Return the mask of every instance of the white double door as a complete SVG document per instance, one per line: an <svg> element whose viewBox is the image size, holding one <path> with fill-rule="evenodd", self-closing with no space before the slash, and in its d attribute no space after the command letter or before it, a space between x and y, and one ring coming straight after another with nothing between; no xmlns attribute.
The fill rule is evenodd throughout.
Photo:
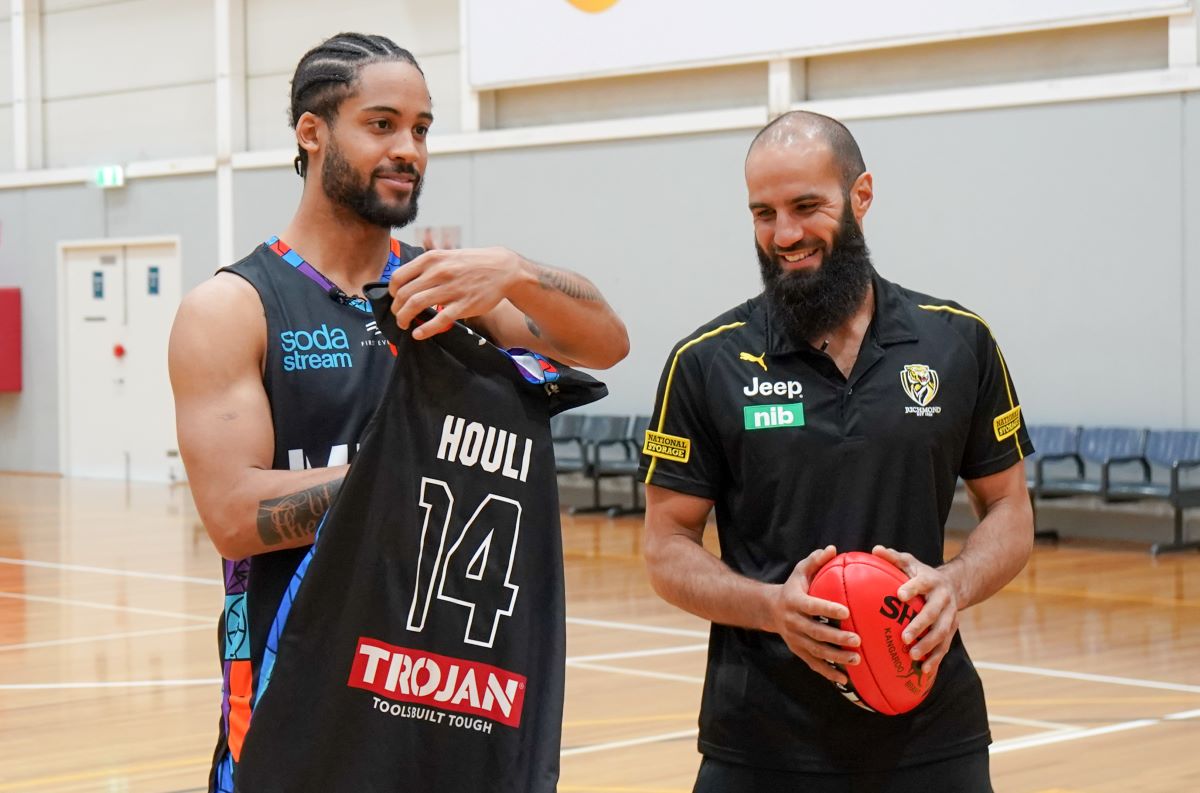
<svg viewBox="0 0 1200 793"><path fill-rule="evenodd" d="M65 292L63 368L65 395L61 430L64 434L64 473L69 476L170 482L182 478L182 467L178 457L173 405L167 367L167 345L171 324L180 299L180 262L177 242L151 242L105 246L98 244L64 245L62 257Z"/></svg>

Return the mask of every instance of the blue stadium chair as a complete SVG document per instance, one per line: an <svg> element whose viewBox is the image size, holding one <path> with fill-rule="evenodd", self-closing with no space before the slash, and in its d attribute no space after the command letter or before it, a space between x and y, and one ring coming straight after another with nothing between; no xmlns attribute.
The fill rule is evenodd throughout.
<svg viewBox="0 0 1200 793"><path fill-rule="evenodd" d="M583 472L586 468L586 454L581 435L584 419L583 415L571 413L561 413L552 417L550 424L557 474Z"/></svg>
<svg viewBox="0 0 1200 793"><path fill-rule="evenodd" d="M1106 501L1123 501L1141 499L1159 499L1167 501L1173 507L1174 535L1172 543L1155 543L1151 549L1152 554L1191 549L1200 549L1200 540L1184 541L1184 509L1200 506L1200 484L1189 484L1182 478L1186 471L1200 467L1200 430L1172 430L1167 431L1150 431L1145 445L1144 454L1140 461L1121 461L1129 463L1138 463L1143 475L1141 481L1113 481L1107 478L1103 495ZM1168 481L1152 481L1151 465L1170 471Z"/></svg>
<svg viewBox="0 0 1200 793"><path fill-rule="evenodd" d="M604 477L630 475L636 473L637 456L631 455L627 445L632 417L590 414L585 416L579 436L583 445L585 465L583 472L593 480L593 503L585 507L571 507L568 511L572 514L603 512L620 505L603 505L600 500L600 481ZM621 457L605 454L610 451L620 451Z"/></svg>
<svg viewBox="0 0 1200 793"><path fill-rule="evenodd" d="M1030 500L1033 508L1035 528L1035 540L1046 540L1057 542L1059 535L1056 529L1038 528L1037 501L1038 492L1045 474L1045 463L1065 460L1078 461L1080 427L1069 425L1031 425L1027 428L1035 451L1025 458L1026 474ZM1077 469L1082 477L1082 461Z"/></svg>
<svg viewBox="0 0 1200 793"><path fill-rule="evenodd" d="M1037 497L1043 499L1088 495L1104 496L1114 466L1143 460L1148 430L1120 427L1083 428L1079 433L1078 451L1074 453L1041 454L1035 464L1035 485ZM1075 476L1048 475L1046 471L1047 462L1069 460L1075 464ZM1100 475L1097 479L1087 477L1086 461L1100 466Z"/></svg>
<svg viewBox="0 0 1200 793"><path fill-rule="evenodd" d="M646 510L639 497L639 487L640 481L637 475L640 462L641 451L644 444L645 434L652 418L648 415L633 416L627 437L624 442L628 453L624 459L611 459L602 463L603 475L614 476L622 476L626 475L631 477L631 507L611 506L607 512L610 517L634 514L643 514Z"/></svg>

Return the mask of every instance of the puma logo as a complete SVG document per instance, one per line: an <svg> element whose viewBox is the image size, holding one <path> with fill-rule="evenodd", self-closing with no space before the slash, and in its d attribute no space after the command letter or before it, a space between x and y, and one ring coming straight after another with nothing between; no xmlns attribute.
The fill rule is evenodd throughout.
<svg viewBox="0 0 1200 793"><path fill-rule="evenodd" d="M765 352L758 356L754 356L746 352L739 352L739 360L751 362L758 364L764 371L768 370L764 360L765 356Z"/></svg>

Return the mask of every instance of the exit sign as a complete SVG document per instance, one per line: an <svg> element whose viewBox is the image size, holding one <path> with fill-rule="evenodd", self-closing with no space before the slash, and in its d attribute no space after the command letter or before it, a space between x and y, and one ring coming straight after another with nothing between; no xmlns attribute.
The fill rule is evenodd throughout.
<svg viewBox="0 0 1200 793"><path fill-rule="evenodd" d="M93 174L93 183L97 186L103 188L110 188L123 187L125 183L125 177L123 167L119 165L110 165L96 168Z"/></svg>

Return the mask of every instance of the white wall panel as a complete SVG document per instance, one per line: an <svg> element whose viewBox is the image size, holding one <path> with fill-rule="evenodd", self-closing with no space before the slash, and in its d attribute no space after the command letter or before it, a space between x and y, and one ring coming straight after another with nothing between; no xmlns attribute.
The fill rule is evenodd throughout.
<svg viewBox="0 0 1200 793"><path fill-rule="evenodd" d="M287 74L265 75L247 78L247 103L248 148L251 152L294 147L294 135L288 124L289 118L291 72ZM434 134L456 132L461 129L459 63L457 54L418 57L432 97L435 117Z"/></svg>
<svg viewBox="0 0 1200 793"><path fill-rule="evenodd" d="M1200 430L1200 219L1200 125L1200 95L1190 94L1181 98L1184 123L1183 134L1182 200L1180 208L1180 216L1183 229L1182 254L1182 287L1180 297L1184 311L1183 368L1185 377L1183 399L1186 426Z"/></svg>
<svg viewBox="0 0 1200 793"><path fill-rule="evenodd" d="M867 96L926 90L1163 68L1167 66L1167 23L1164 18L1132 22L1004 36L833 55L807 59L807 99Z"/></svg>
<svg viewBox="0 0 1200 793"><path fill-rule="evenodd" d="M12 100L13 85L12 80L12 31L10 18L0 19L0 105L10 104Z"/></svg>
<svg viewBox="0 0 1200 793"><path fill-rule="evenodd" d="M11 171L14 167L13 119L11 105L0 105L0 172Z"/></svg>
<svg viewBox="0 0 1200 793"><path fill-rule="evenodd" d="M433 135L457 132L462 129L461 116L461 103L460 64L457 52L442 55L418 57L425 76L430 93L435 121L432 131Z"/></svg>
<svg viewBox="0 0 1200 793"><path fill-rule="evenodd" d="M215 148L213 116L215 86L204 84L47 102L45 106L45 151L48 168L161 159L178 156L211 154Z"/></svg>
<svg viewBox="0 0 1200 793"><path fill-rule="evenodd" d="M43 16L43 91L47 100L210 81L215 77L215 21L211 0L132 0L116 4L85 7Z"/></svg>
<svg viewBox="0 0 1200 793"><path fill-rule="evenodd" d="M495 92L495 121L498 128L511 128L544 124L570 123L612 118L625 118L762 105L766 104L768 79L766 64L759 63L717 68L658 74L639 75L506 89Z"/></svg>
<svg viewBox="0 0 1200 793"><path fill-rule="evenodd" d="M480 88L709 63L715 59L765 59L776 53L806 54L892 46L906 42L972 35L986 35L1041 26L1081 24L1131 16L1162 16L1189 10L1188 0L1009 0L999 3L978 3L959 0L847 0L822 4L792 0L757 0L753 4L690 0L614 0L598 13L585 13L579 0L467 0L470 84Z"/></svg>
<svg viewBox="0 0 1200 793"><path fill-rule="evenodd" d="M290 75L277 74L248 78L246 88L247 112L247 146L249 150L269 150L294 147L295 143L294 135L289 126L289 105Z"/></svg>
<svg viewBox="0 0 1200 793"><path fill-rule="evenodd" d="M286 73L290 77L303 54L324 39L343 31L385 35L417 56L449 53L458 51L459 28L457 0L399 2L395 0L358 0L334 5L322 0L246 0L246 25L247 73L252 76Z"/></svg>

